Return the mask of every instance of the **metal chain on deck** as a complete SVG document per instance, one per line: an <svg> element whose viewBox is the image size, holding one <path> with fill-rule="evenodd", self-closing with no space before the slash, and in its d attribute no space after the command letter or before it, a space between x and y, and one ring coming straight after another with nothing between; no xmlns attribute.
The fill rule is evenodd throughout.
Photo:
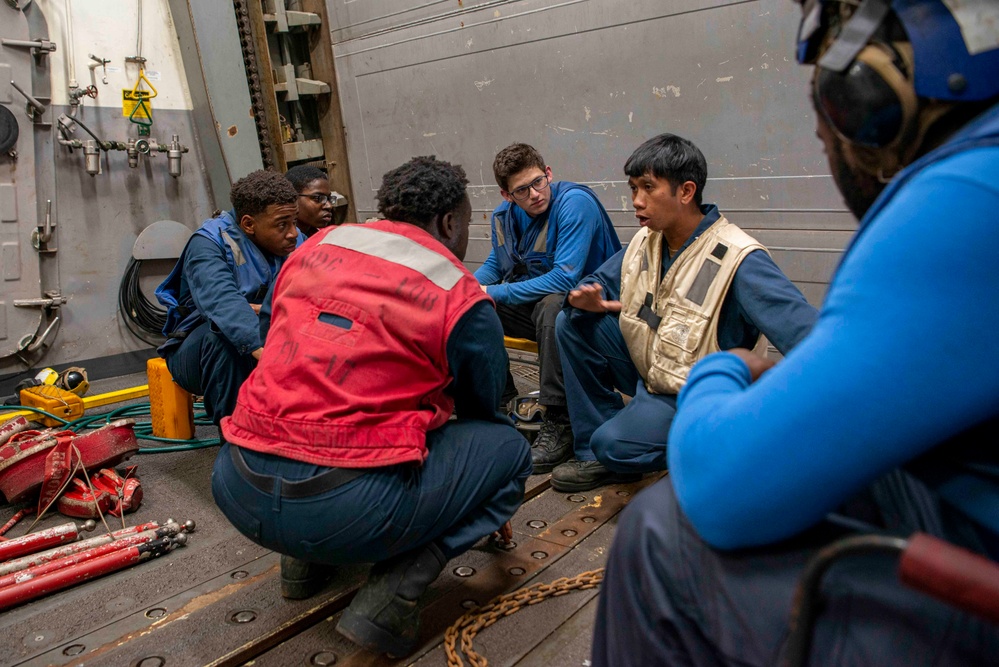
<svg viewBox="0 0 999 667"><path fill-rule="evenodd" d="M263 92L253 36L253 32L247 2L252 1L259 2L259 0L233 0L240 42L250 93L252 110L258 136L263 166L267 169L273 169L275 165L266 120L266 111L263 100Z"/></svg>
<svg viewBox="0 0 999 667"><path fill-rule="evenodd" d="M599 569L582 573L572 578L562 578L549 583L540 583L498 596L484 606L473 608L456 621L445 633L444 644L448 667L465 667L462 658L456 648L460 634L461 651L472 667L486 667L488 663L487 659L476 652L473 647L474 636L482 629L488 627L503 617L512 615L526 606L537 604L548 598L564 595L576 590L585 590L598 587L604 576L604 567Z"/></svg>

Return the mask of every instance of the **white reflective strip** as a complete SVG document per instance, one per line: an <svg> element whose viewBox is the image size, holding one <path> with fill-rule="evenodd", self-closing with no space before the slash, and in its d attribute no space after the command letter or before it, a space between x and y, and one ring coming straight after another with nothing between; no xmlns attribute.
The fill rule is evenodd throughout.
<svg viewBox="0 0 999 667"><path fill-rule="evenodd" d="M226 231L222 231L221 235L223 239L231 249L233 253L236 266L242 266L246 261L241 249Z"/></svg>
<svg viewBox="0 0 999 667"><path fill-rule="evenodd" d="M964 41L969 54L973 56L999 47L999 4L994 0L943 0L944 4L948 7L960 29Z"/></svg>
<svg viewBox="0 0 999 667"><path fill-rule="evenodd" d="M446 258L412 240L400 235L370 228L363 225L343 225L328 233L320 243L341 247L396 263L418 272L443 290L451 290L462 277L463 273Z"/></svg>

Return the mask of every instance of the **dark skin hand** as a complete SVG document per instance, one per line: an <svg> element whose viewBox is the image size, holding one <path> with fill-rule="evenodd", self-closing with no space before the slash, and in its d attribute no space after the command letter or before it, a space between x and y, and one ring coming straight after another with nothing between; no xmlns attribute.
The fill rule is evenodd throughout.
<svg viewBox="0 0 999 667"><path fill-rule="evenodd" d="M513 533L511 522L507 521L499 530L493 533L493 538L504 545L510 545L512 541Z"/></svg>
<svg viewBox="0 0 999 667"><path fill-rule="evenodd" d="M581 286L577 289L571 291L568 296L568 301L570 305L578 309L590 312L600 313L607 312L620 312L622 307L620 301L612 301L604 300L602 286L596 283L590 283Z"/></svg>
<svg viewBox="0 0 999 667"><path fill-rule="evenodd" d="M739 357L748 367L751 375L751 382L755 382L764 373L777 363L773 360L762 357L745 348L735 348L727 351Z"/></svg>

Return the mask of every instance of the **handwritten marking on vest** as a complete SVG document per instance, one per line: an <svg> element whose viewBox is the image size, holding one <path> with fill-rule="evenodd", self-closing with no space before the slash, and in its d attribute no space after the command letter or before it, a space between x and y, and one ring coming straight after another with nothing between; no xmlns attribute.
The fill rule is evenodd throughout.
<svg viewBox="0 0 999 667"><path fill-rule="evenodd" d="M297 355L299 345L297 342L289 341L283 341L278 353L284 357L283 361L286 365L290 365L294 360Z"/></svg>
<svg viewBox="0 0 999 667"><path fill-rule="evenodd" d="M344 361L344 363L340 369L338 376L333 378L335 383L338 385L343 385L347 378L355 367L356 365L353 360L348 359Z"/></svg>
<svg viewBox="0 0 999 667"><path fill-rule="evenodd" d="M302 267L307 270L321 269L329 271L334 270L343 264L343 258L338 256L334 256L323 248L317 248L314 252L302 258L301 263Z"/></svg>
<svg viewBox="0 0 999 667"><path fill-rule="evenodd" d="M404 277L395 290L395 294L409 300L423 310L427 312L431 312L437 304L439 295L435 292L429 292L422 284L418 283L411 285L408 277Z"/></svg>

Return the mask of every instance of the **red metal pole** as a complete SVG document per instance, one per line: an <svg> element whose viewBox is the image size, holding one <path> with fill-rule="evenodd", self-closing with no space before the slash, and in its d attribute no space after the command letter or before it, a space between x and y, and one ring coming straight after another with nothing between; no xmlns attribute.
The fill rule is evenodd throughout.
<svg viewBox="0 0 999 667"><path fill-rule="evenodd" d="M110 535L105 534L77 542L13 560L0 564L0 576L44 563L111 542L120 537L159 527L157 521L143 524L115 531Z"/></svg>
<svg viewBox="0 0 999 667"><path fill-rule="evenodd" d="M9 530L20 521L24 517L35 512L35 508L26 508L19 511L6 523L0 528L0 536L4 535ZM9 538L0 538L5 541Z"/></svg>
<svg viewBox="0 0 999 667"><path fill-rule="evenodd" d="M34 553L52 546L76 540L83 530L94 530L95 524L92 520L79 527L73 523L63 524L21 537L0 542L0 561L4 561L21 556Z"/></svg>
<svg viewBox="0 0 999 667"><path fill-rule="evenodd" d="M45 595L116 571L167 553L176 547L178 543L174 538L164 537L142 544L114 551L105 555L34 578L27 581L0 589L0 611Z"/></svg>
<svg viewBox="0 0 999 667"><path fill-rule="evenodd" d="M111 552L149 542L158 538L176 536L182 529L180 525L173 523L156 529L125 536L114 541L83 551L8 574L0 577L0 588L30 580L42 575L95 558L99 557Z"/></svg>

